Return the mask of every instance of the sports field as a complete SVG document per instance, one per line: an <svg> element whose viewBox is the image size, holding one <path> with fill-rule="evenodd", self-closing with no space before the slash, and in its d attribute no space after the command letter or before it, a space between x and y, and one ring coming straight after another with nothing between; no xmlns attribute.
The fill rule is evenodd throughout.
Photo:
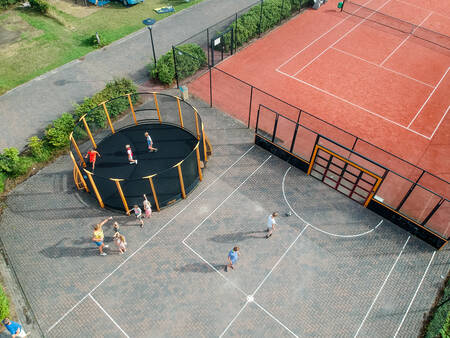
<svg viewBox="0 0 450 338"><path fill-rule="evenodd" d="M450 180L450 119L449 115L450 99L450 3L442 1L390 0L358 1L354 3L346 2L344 13L337 9L337 1L330 1L318 10L307 10L220 64L216 67L315 116L333 124L446 180ZM244 121L248 120L249 110L236 108L245 101L248 107L249 89L216 71L212 75L214 83L214 104ZM209 100L209 76L205 75L190 85L191 92L205 100ZM292 112L281 107L269 107L296 121L296 112ZM448 197L450 193L447 186L440 193ZM335 137L340 143L339 135L327 134L331 138ZM254 112L252 118L253 127L257 116Z"/></svg>

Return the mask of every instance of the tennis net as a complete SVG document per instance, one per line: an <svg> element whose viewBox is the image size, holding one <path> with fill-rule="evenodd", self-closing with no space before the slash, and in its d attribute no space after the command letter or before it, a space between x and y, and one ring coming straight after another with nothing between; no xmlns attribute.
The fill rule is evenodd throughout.
<svg viewBox="0 0 450 338"><path fill-rule="evenodd" d="M352 2L348 0L344 0L342 11L351 15L397 30L437 45L450 50L450 37L444 34L436 32L414 24L388 15Z"/></svg>

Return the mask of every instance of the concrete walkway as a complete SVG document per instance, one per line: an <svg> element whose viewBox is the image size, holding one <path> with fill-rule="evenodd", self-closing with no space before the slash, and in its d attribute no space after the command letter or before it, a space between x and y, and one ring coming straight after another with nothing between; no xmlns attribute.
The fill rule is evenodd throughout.
<svg viewBox="0 0 450 338"><path fill-rule="evenodd" d="M58 117L64 112L72 110L73 103L77 103L103 89L106 83L116 77L128 77L141 84L148 80L148 73L147 66L150 62L152 55L149 34L146 28L144 28L102 49L91 53L34 79L0 96L0 151L7 147L15 147L21 150L26 146L28 138L41 133L50 122ZM167 52L173 44L178 43L256 2L255 0L206 0L201 3L184 10L156 23L153 29L153 35L157 57Z"/></svg>

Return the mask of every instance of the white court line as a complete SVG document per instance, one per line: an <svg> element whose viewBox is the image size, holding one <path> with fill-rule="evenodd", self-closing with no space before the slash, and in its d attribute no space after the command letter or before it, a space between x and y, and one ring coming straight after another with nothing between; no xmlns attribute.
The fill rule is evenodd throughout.
<svg viewBox="0 0 450 338"><path fill-rule="evenodd" d="M253 296L255 296L256 293L261 287L281 261L286 255L293 246L301 236L308 227L309 225L310 224L306 224L306 225L299 234L296 238L287 249L283 254L278 260L269 272L255 290L252 295Z"/></svg>
<svg viewBox="0 0 450 338"><path fill-rule="evenodd" d="M105 314L115 325L127 338L129 338L129 336L127 334L117 323L106 311L97 301L90 293L89 296L95 303Z"/></svg>
<svg viewBox="0 0 450 338"><path fill-rule="evenodd" d="M446 71L438 83L428 97L413 119L412 119L407 128L408 128L412 125L415 120L419 115L427 103L439 86L449 71L450 69L450 67L448 67Z"/></svg>
<svg viewBox="0 0 450 338"><path fill-rule="evenodd" d="M228 325L220 335L219 338L222 338L223 336L229 328L238 317L240 314L245 308L248 304L250 302L246 301L244 305L231 321Z"/></svg>
<svg viewBox="0 0 450 338"><path fill-rule="evenodd" d="M383 222L383 220L382 220L373 228L372 229L365 232L359 234L349 235L343 235L331 233L323 230L313 225L308 222L303 218L297 214L297 212L293 209L288 200L285 191L285 180L287 176L288 173L292 167L289 167L286 171L283 177L282 184L282 191L284 199L289 208L296 217L298 218L303 222L310 226L315 230L334 237L345 238L353 238L363 236L372 232L376 230Z"/></svg>
<svg viewBox="0 0 450 338"><path fill-rule="evenodd" d="M294 336L298 338L298 336L287 327L275 317L269 312L258 303L255 301L254 300L255 305L256 305L268 315L274 320L282 326Z"/></svg>
<svg viewBox="0 0 450 338"><path fill-rule="evenodd" d="M431 136L431 138L433 138L436 132L439 128L441 124L448 112L450 108L450 104L447 108L446 112L444 114L439 122L437 126L433 132Z"/></svg>
<svg viewBox="0 0 450 338"><path fill-rule="evenodd" d="M284 62L275 69L277 70L279 69L289 62L298 55L307 49L323 37L350 18L353 16L349 15L347 17L343 19L324 33L310 43L302 49L295 54L289 58ZM373 0L369 0L363 4L363 6L367 4ZM358 9L355 12L360 10Z"/></svg>
<svg viewBox="0 0 450 338"><path fill-rule="evenodd" d="M335 47L332 47L332 49L352 57L373 65L383 69L401 76L419 83L434 89L435 86L421 81L402 73L396 71L391 69L384 66L382 66L374 62L369 61L365 59L355 55L348 52Z"/></svg>
<svg viewBox="0 0 450 338"><path fill-rule="evenodd" d="M381 67L399 48L410 38L411 34L409 34L394 50L390 53L380 65ZM429 15L425 17L419 25L413 30L412 34L430 17L432 13L429 13Z"/></svg>
<svg viewBox="0 0 450 338"><path fill-rule="evenodd" d="M436 253L436 251L434 251L426 269L418 286L410 303L406 311L398 328L393 337L396 338L403 324L404 320L405 320L418 292L431 264Z"/></svg>
<svg viewBox="0 0 450 338"><path fill-rule="evenodd" d="M209 185L194 198L182 209L162 227L153 235L145 242L134 252L129 256L120 264L108 275L95 287L86 295L70 309L46 331L49 332L57 325L70 313L85 299L110 277L113 274L121 267L138 252L166 227L178 216L190 206L194 202L201 196L223 176L256 146L253 145L242 155L229 167L220 175Z"/></svg>
<svg viewBox="0 0 450 338"><path fill-rule="evenodd" d="M450 19L450 17L439 13L427 8L421 7L414 4L412 4L408 2L400 0L396 0L394 1L400 2L407 5L418 8L418 9L422 9L431 12L433 14L438 15L445 18Z"/></svg>
<svg viewBox="0 0 450 338"><path fill-rule="evenodd" d="M240 183L238 187L233 190L213 211L198 225L181 241L185 244L186 239L188 239L203 223L213 214L234 194L239 188L261 168L272 156L273 155L271 155L266 158L263 163L256 168L245 180Z"/></svg>
<svg viewBox="0 0 450 338"><path fill-rule="evenodd" d="M276 71L294 80L304 84L313 88L321 92L331 96L348 104L355 107L384 120L393 124L399 127L409 131L422 137L426 139L430 140L431 138L420 133L414 130L404 126L381 115L371 111L350 101L340 97L319 87L318 87L307 82L299 79L282 71L277 69Z"/></svg>
<svg viewBox="0 0 450 338"><path fill-rule="evenodd" d="M395 261L388 274L381 287L375 297L365 316L362 321L357 331L353 337L357 337L366 320L374 305L382 291L389 278L405 248L410 238L410 236L409 235L401 250Z"/></svg>
<svg viewBox="0 0 450 338"><path fill-rule="evenodd" d="M383 4L379 7L371 14L365 18L360 22L353 27L338 39L335 41L309 62L301 68L295 73L294 72L293 76L297 76L297 75L311 64L322 55L335 45L344 38L350 33L357 28L373 15L378 11L388 4L391 0L388 0Z"/></svg>

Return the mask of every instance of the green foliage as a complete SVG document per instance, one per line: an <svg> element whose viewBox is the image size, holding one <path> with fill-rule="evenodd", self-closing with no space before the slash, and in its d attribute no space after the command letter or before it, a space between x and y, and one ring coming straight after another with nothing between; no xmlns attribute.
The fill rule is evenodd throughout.
<svg viewBox="0 0 450 338"><path fill-rule="evenodd" d="M4 190L5 186L5 184L7 177L6 173L4 173L0 171L0 192L1 194Z"/></svg>
<svg viewBox="0 0 450 338"><path fill-rule="evenodd" d="M10 177L17 177L26 173L32 164L32 159L28 157L23 157L19 156L19 151L15 148L5 148L2 154L0 154L0 172L4 173Z"/></svg>
<svg viewBox="0 0 450 338"><path fill-rule="evenodd" d="M207 59L206 54L200 46L196 44L185 44L175 48L175 55L177 62L177 70L179 79L183 79L192 75L207 63ZM161 57L157 62L156 68L153 68L151 74L152 78L158 78L163 84L171 84L175 78L175 68L173 58L173 51L171 50Z"/></svg>
<svg viewBox="0 0 450 338"><path fill-rule="evenodd" d="M43 14L47 14L48 13L50 8L50 4L47 1L43 0L29 0L31 7L32 8L38 11Z"/></svg>
<svg viewBox="0 0 450 338"><path fill-rule="evenodd" d="M78 119L86 113L86 121L90 128L105 128L107 119L103 107L100 103L114 99L106 104L107 109L110 116L112 118L118 115L130 107L127 97L116 98L128 94L134 94L138 91L135 85L131 80L124 78L120 78L108 83L104 89L96 94L91 98L85 98L82 104L74 106L75 110L75 115ZM138 95L131 95L132 103L136 103L138 99Z"/></svg>
<svg viewBox="0 0 450 338"><path fill-rule="evenodd" d="M69 135L72 131L75 125L74 120L72 115L68 113L64 113L61 117L57 119L53 122L53 126L48 128L45 133L45 139L52 147L57 148L63 148L69 145Z"/></svg>
<svg viewBox="0 0 450 338"><path fill-rule="evenodd" d="M7 317L9 316L9 301L5 293L4 292L3 287L0 286L0 320L2 320Z"/></svg>
<svg viewBox="0 0 450 338"><path fill-rule="evenodd" d="M36 136L32 136L28 141L28 146L30 150L31 154L33 158L36 162L46 162L51 156L51 151L47 146L44 141L43 141Z"/></svg>
<svg viewBox="0 0 450 338"><path fill-rule="evenodd" d="M0 0L0 8L5 9L21 1L19 0Z"/></svg>
<svg viewBox="0 0 450 338"><path fill-rule="evenodd" d="M428 325L425 336L427 338L436 338L434 337L450 338L450 301L442 305L437 308L434 314L432 319ZM440 301L441 304L446 300L450 298L450 279L448 279L444 292Z"/></svg>

